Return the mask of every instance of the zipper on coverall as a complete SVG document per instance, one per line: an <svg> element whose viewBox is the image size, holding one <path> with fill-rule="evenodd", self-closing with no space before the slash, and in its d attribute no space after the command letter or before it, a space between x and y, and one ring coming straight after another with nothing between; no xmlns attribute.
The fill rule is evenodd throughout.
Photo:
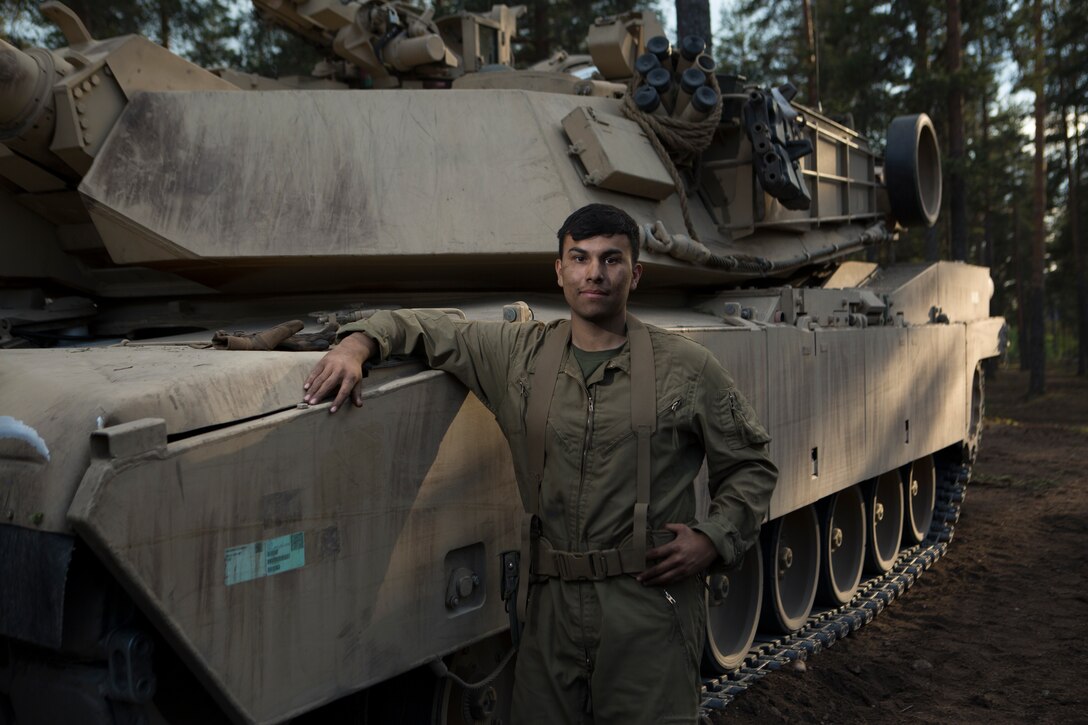
<svg viewBox="0 0 1088 725"><path fill-rule="evenodd" d="M595 405L594 398L594 386L585 388L588 400L586 426L581 459L578 492L577 497L576 521L578 528L583 529L582 522L582 497L585 480L587 458L592 439L593 422ZM585 616L583 596L584 592L579 591L579 616L586 670L588 674L592 674L592 663L587 645L588 639L585 623ZM589 545L579 531L579 538L583 545Z"/></svg>

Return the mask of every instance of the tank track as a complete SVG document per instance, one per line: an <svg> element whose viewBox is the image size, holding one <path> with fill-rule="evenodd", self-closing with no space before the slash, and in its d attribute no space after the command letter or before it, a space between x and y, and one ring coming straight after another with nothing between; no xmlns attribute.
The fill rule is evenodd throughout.
<svg viewBox="0 0 1088 725"><path fill-rule="evenodd" d="M769 674L796 661L803 661L834 645L836 641L856 631L871 621L892 602L903 595L923 573L944 555L953 538L970 476L970 464L937 460L936 504L930 530L924 542L902 551L890 571L862 582L852 600L841 607L814 611L804 626L793 634L777 638L757 638L742 666L724 675L704 679L701 692L701 721L708 724L715 723L715 714L727 707L732 701Z"/></svg>

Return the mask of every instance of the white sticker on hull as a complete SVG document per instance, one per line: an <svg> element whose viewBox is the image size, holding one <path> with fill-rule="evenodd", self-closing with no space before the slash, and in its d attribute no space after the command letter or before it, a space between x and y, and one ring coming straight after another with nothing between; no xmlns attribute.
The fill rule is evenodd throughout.
<svg viewBox="0 0 1088 725"><path fill-rule="evenodd" d="M239 546L227 548L225 554L225 584L229 586L303 567L305 563L305 552L304 531Z"/></svg>

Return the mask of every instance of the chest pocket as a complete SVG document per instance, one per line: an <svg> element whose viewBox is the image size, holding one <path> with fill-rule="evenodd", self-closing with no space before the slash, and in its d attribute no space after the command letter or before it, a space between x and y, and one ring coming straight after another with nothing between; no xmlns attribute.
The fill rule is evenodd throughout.
<svg viewBox="0 0 1088 725"><path fill-rule="evenodd" d="M721 391L720 399L723 417L726 423L726 441L732 449L738 449L765 444L771 440L770 436L764 427L760 424L753 408L743 396L733 388Z"/></svg>
<svg viewBox="0 0 1088 725"><path fill-rule="evenodd" d="M677 448L679 444L679 432L689 412L690 407L685 396L678 394L671 394L666 396L666 404L662 407L659 402L657 414L657 423L655 436L669 436L672 441L673 448ZM609 431L610 435L602 447L602 453L606 455L625 442L633 438L634 434L629 417L622 423L617 425Z"/></svg>

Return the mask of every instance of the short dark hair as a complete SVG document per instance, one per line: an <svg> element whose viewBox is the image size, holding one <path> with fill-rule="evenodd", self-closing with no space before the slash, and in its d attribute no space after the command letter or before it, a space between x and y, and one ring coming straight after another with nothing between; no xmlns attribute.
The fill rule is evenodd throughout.
<svg viewBox="0 0 1088 725"><path fill-rule="evenodd" d="M639 227L632 217L622 210L614 206L601 203L593 203L582 207L571 214L562 225L557 233L559 245L559 258L563 256L563 241L568 234L575 242L598 236L624 235L629 239L632 256L632 264L638 263L639 254Z"/></svg>

